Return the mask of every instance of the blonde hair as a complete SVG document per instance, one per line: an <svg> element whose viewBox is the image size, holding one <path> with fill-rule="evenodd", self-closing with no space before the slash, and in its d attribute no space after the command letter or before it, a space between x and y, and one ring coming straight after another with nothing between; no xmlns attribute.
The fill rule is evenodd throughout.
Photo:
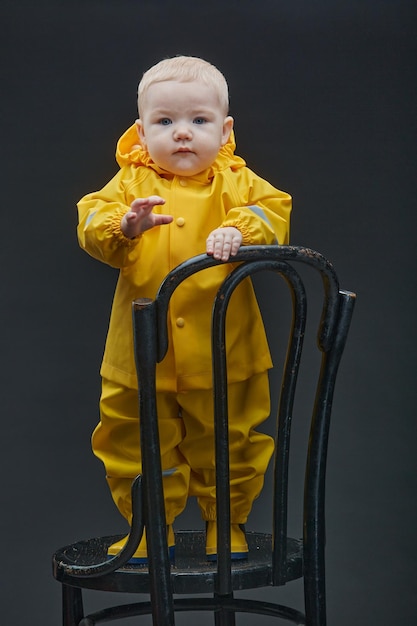
<svg viewBox="0 0 417 626"><path fill-rule="evenodd" d="M138 102L139 116L143 110L144 98L147 90L151 84L172 80L182 82L188 82L199 81L212 88L216 91L218 96L220 105L224 110L226 116L229 108L229 101L228 86L225 78L221 72L213 65L201 58L189 56L178 56L165 59L153 66L144 73L138 87Z"/></svg>

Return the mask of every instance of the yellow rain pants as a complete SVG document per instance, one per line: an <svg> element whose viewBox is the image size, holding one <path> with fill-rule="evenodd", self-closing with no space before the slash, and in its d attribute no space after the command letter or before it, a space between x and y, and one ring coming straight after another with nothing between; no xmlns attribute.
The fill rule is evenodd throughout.
<svg viewBox="0 0 417 626"><path fill-rule="evenodd" d="M166 392L157 392L157 403L162 469L176 468L176 472L164 478L164 495L167 524L171 524L185 507L188 496L196 496L204 520L216 520L214 456L213 390L190 390L182 393ZM262 372L245 381L230 384L228 389L229 413L231 523L245 524L253 503L263 487L264 477L274 447L273 438L254 430L269 417L270 407L268 373ZM141 471L140 441L138 415L138 394L136 389L124 387L117 383L103 379L100 407L101 419L92 436L92 444L95 455L104 463L108 483L115 503L122 515L131 522L131 497L130 492L132 481Z"/></svg>

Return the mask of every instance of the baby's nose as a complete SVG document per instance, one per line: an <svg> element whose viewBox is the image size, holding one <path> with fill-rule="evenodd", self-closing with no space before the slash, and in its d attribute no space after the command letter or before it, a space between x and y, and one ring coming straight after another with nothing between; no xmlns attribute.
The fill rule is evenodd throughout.
<svg viewBox="0 0 417 626"><path fill-rule="evenodd" d="M176 139L187 139L191 138L192 134L191 130L189 126L185 124L181 124L183 125L178 125L175 130L174 135Z"/></svg>

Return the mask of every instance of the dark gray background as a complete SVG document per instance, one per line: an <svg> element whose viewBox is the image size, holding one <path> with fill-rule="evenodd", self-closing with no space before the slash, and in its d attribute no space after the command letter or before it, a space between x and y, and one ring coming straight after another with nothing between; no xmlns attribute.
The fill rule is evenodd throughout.
<svg viewBox="0 0 417 626"><path fill-rule="evenodd" d="M125 528L108 495L102 469L90 452L89 436L97 420L98 372L116 274L81 252L77 247L75 202L84 194L102 186L115 172L114 147L119 134L135 119L135 89L142 72L164 56L182 53L205 57L225 72L231 88L231 113L235 116L238 151L253 169L294 196L292 243L317 248L334 262L343 287L359 293L356 312L337 387L328 466L328 624L336 626L413 626L417 625L416 552L415 282L416 134L416 6L414 0L291 0L251 0L208 2L145 0L38 2L3 0L0 11L2 30L1 130L3 152L2 175L2 315L1 338L3 367L1 460L2 624L55 626L60 623L60 588L51 575L50 556L56 548L79 538L120 531ZM299 586L285 588L283 596L300 602ZM243 623L256 623L249 615Z"/></svg>

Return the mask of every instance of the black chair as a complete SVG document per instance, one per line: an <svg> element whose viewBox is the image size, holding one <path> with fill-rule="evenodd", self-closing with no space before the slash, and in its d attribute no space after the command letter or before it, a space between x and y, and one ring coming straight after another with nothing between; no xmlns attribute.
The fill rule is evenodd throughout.
<svg viewBox="0 0 417 626"><path fill-rule="evenodd" d="M132 487L134 513L129 540L120 554L107 561L107 547L121 537L114 535L81 541L58 550L53 557L53 575L63 586L63 626L88 626L121 618L152 614L155 626L174 625L176 611L212 611L217 626L234 625L236 613L243 612L274 616L296 624L311 626L326 626L325 575L325 475L329 426L336 375L347 336L356 295L339 289L337 277L331 264L320 254L310 249L291 246L253 246L242 248L234 260L234 269L221 286L213 308L212 334L215 411L215 429L218 554L217 564L206 561L204 531L176 531L176 551L175 566L169 561L167 544L155 396L155 366L165 355L167 348L167 311L171 295L179 284L190 275L219 263L204 254L186 261L168 275L154 300L141 299L133 303L134 336L138 375L141 386L139 396L143 468ZM249 556L248 561L230 561L230 523L227 404L225 342L225 315L231 294L240 281L262 270L269 270L282 276L291 293L293 314L278 406L276 449L273 468L273 496L271 533L247 532ZM317 341L321 357L315 401L308 417L309 438L305 474L303 502L303 538L287 537L288 475L292 416L306 322L306 290L299 271L300 263L311 267L321 275L323 287L323 306ZM281 604L235 597L234 591L265 587L278 587L299 578L304 578L305 612L301 612ZM117 592L150 594L150 601L110 607L84 617L82 588ZM146 525L150 567L140 567L127 564L138 544Z"/></svg>

